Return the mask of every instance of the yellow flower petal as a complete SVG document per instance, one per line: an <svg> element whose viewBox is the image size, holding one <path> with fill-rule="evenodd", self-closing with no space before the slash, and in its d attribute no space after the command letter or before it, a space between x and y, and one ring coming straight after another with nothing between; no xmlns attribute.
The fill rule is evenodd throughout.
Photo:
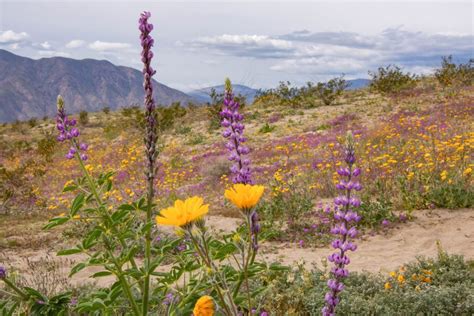
<svg viewBox="0 0 474 316"><path fill-rule="evenodd" d="M249 209L253 207L258 203L262 196L264 191L264 187L260 185L239 184L235 184L233 187L225 191L225 197L230 201L236 206L241 209Z"/></svg>
<svg viewBox="0 0 474 316"><path fill-rule="evenodd" d="M212 297L208 296L201 296L197 301L193 310L193 315L196 316L213 316L215 311L214 304Z"/></svg>
<svg viewBox="0 0 474 316"><path fill-rule="evenodd" d="M176 200L173 206L164 209L160 211L160 215L156 216L156 224L175 226L181 227L191 223L200 218L204 215L208 213L208 204L204 205L201 197L194 196L183 201L181 200Z"/></svg>

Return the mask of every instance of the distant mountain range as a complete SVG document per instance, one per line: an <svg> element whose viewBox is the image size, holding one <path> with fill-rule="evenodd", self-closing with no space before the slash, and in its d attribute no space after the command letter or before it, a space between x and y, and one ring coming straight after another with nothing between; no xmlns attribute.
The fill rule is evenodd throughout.
<svg viewBox="0 0 474 316"><path fill-rule="evenodd" d="M218 86L209 87L196 90L187 93L197 101L203 103L211 102L211 98L210 96L212 89L215 89L216 93L220 94L224 93L225 85L216 85ZM232 86L234 94L244 96L247 104L252 103L258 90L244 85L237 84L233 84Z"/></svg>
<svg viewBox="0 0 474 316"><path fill-rule="evenodd" d="M142 85L143 77L140 71L129 67L117 66L105 60L84 59L78 60L61 57L44 58L37 60L19 56L5 50L0 49L0 122L4 122L49 116L53 116L56 111L55 103L58 93L63 96L69 113L76 113L84 110L92 112L108 107L113 110L122 107L142 103L144 96ZM154 94L156 102L166 106L174 102L180 102L185 106L188 102L201 103L211 102L210 94L213 88L218 93L224 93L224 84L192 91L187 94L154 81ZM247 105L252 103L258 90L244 85L236 84L232 86L235 94L245 96ZM365 87L371 82L367 79L347 80L350 85L349 90L357 89Z"/></svg>
<svg viewBox="0 0 474 316"><path fill-rule="evenodd" d="M60 57L44 58L38 60L22 57L0 49L0 122L29 119L33 117L40 118L46 115L53 116L56 111L56 99L58 94L62 95L65 100L68 112L75 113L82 110L93 111L98 111L104 107L109 107L113 109L143 102L144 94L142 85L143 77L140 71L127 67L114 65L108 61L88 59L78 60ZM173 89L155 81L154 86L154 95L157 102L163 105L168 105L179 100L183 104L192 101L191 97L180 91Z"/></svg>

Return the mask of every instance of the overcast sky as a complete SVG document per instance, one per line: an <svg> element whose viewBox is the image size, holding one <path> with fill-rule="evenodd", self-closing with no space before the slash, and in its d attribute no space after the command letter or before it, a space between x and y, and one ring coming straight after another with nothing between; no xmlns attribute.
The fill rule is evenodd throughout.
<svg viewBox="0 0 474 316"><path fill-rule="evenodd" d="M137 22L141 10L151 10L156 47L154 65L158 71L156 80L184 91L222 83L227 75L235 82L258 88L275 87L279 81L288 80L298 85L310 81L324 80L344 73L348 79L367 77L367 72L381 65L396 64L411 72L427 73L439 64L441 56L452 54L459 62L474 57L473 8L471 1L458 2L454 1L324 1L165 1L42 1L0 0L0 47L16 54L33 58L64 56L79 59L87 58L106 59L116 64L140 68Z"/></svg>

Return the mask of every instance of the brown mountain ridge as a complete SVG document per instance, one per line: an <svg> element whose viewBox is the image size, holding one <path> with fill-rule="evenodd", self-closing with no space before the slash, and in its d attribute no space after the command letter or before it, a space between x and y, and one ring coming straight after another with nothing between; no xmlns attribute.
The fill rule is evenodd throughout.
<svg viewBox="0 0 474 316"><path fill-rule="evenodd" d="M17 120L24 120L34 117L53 116L56 110L55 106L57 94L61 94L65 99L69 113L76 113L82 110L91 111L98 111L105 107L109 107L113 110L125 106L142 103L144 95L142 84L143 78L140 71L129 67L117 66L108 61L89 59L77 60L69 58L59 57L44 58L36 60L16 55L0 48L0 122L5 122ZM193 99L184 93L154 81L154 91L155 99L158 104L166 106L174 102L180 102L184 105Z"/></svg>

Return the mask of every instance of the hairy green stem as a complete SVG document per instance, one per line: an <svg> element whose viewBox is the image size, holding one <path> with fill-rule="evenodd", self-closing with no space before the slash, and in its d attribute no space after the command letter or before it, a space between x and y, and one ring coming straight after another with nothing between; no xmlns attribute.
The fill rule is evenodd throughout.
<svg viewBox="0 0 474 316"><path fill-rule="evenodd" d="M12 282L6 278L5 278L3 279L2 279L5 283L8 286L14 291L20 295L22 299L27 300L29 299L29 295L21 290Z"/></svg>

